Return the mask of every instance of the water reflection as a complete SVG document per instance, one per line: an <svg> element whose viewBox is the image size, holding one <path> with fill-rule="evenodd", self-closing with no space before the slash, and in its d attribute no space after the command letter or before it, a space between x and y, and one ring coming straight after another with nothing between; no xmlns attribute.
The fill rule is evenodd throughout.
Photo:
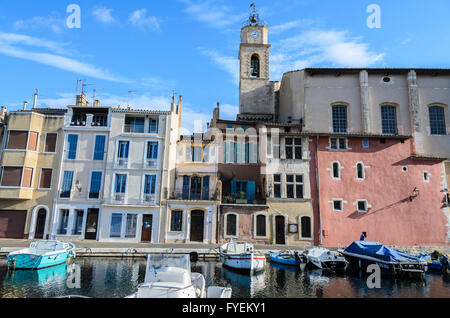
<svg viewBox="0 0 450 318"><path fill-rule="evenodd" d="M205 276L207 286L214 285L233 288L233 298L312 298L399 297L450 297L450 278L437 274L427 274L424 281L391 280L383 278L380 289L369 289L364 277L357 275L335 275L319 270L302 272L295 267L278 264L269 263L262 274L250 276L224 268L219 261L201 261L192 264L192 270L201 273ZM0 298L48 298L69 295L80 295L98 298L119 298L124 297L134 292L139 284L143 282L145 277L146 259L112 259L78 258L72 263L38 271L7 271L6 260L0 260ZM71 288L69 282L78 268L80 288Z"/></svg>

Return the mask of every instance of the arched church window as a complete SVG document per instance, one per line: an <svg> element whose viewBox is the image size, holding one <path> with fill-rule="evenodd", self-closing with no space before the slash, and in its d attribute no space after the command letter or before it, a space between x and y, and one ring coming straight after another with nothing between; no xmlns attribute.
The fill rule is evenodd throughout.
<svg viewBox="0 0 450 318"><path fill-rule="evenodd" d="M253 54L251 58L251 77L258 78L260 77L260 60L258 55L257 54Z"/></svg>

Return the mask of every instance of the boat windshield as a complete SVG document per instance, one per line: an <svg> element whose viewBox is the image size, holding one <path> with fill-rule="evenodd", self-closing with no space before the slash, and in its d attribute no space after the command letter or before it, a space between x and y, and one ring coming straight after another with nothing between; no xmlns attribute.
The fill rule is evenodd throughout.
<svg viewBox="0 0 450 318"><path fill-rule="evenodd" d="M152 254L148 256L146 276L145 280L146 282L169 281L183 281L186 279L190 279L191 266L190 261L190 256L186 254L187 255L172 255L162 254L156 255L157 254Z"/></svg>

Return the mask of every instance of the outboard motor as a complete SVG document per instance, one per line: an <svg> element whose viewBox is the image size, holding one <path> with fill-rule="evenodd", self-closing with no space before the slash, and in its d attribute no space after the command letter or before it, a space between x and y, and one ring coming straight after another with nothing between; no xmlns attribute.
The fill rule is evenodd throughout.
<svg viewBox="0 0 450 318"><path fill-rule="evenodd" d="M440 261L442 265L442 272L446 274L450 273L450 265L448 257L444 255L443 255L440 257Z"/></svg>
<svg viewBox="0 0 450 318"><path fill-rule="evenodd" d="M191 252L190 255L190 261L193 262L197 262L198 260L198 253L196 252Z"/></svg>

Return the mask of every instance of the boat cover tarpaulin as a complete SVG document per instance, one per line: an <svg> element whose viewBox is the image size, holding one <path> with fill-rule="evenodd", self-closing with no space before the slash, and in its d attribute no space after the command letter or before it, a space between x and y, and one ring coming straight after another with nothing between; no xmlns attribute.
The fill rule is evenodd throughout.
<svg viewBox="0 0 450 318"><path fill-rule="evenodd" d="M382 244L377 242L363 241L355 241L345 249L345 252L373 257L386 262L408 262L423 263L420 258L398 250L385 246Z"/></svg>

